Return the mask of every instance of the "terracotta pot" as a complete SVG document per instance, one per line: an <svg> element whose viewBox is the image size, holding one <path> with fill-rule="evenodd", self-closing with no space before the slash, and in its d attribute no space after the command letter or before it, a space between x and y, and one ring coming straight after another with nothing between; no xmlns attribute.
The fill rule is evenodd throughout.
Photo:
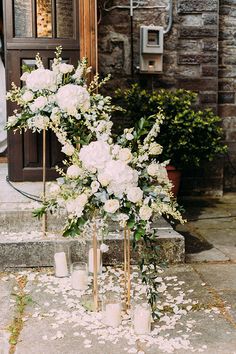
<svg viewBox="0 0 236 354"><path fill-rule="evenodd" d="M173 166L171 165L167 165L169 166L166 166L168 177L171 182L172 182L173 186L172 191L175 197L177 197L179 191L181 179L181 171L177 169Z"/></svg>

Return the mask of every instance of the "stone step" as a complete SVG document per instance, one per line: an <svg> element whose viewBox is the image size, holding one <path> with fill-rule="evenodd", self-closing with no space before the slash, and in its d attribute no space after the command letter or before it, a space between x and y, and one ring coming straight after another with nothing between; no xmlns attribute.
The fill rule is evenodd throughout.
<svg viewBox="0 0 236 354"><path fill-rule="evenodd" d="M38 231L34 231L30 233L2 233L0 239L0 269L26 267L42 267L53 266L53 256L56 242L60 241L61 242L68 243L70 246L72 257L72 262L77 261L83 261L87 259L88 247L86 244L82 243L80 239L63 238L63 240L58 238L58 235L50 234L43 238L42 233ZM174 231L171 227L161 227L156 229L157 239L157 243L160 247L160 255L161 259L169 263L179 263L184 261L185 254L184 245L184 240L183 236ZM123 262L123 235L116 232L110 232L105 242L109 247L109 251L103 254L103 263L107 265L119 264ZM137 263L139 255L131 252L132 263Z"/></svg>

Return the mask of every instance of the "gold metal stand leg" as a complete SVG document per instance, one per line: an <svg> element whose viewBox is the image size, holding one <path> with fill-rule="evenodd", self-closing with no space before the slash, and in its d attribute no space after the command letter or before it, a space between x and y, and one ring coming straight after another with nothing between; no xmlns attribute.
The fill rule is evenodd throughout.
<svg viewBox="0 0 236 354"><path fill-rule="evenodd" d="M43 133L43 202L45 202L46 198L46 131L44 128ZM46 237L47 227L47 213L43 214L42 222L42 226L43 236Z"/></svg>
<svg viewBox="0 0 236 354"><path fill-rule="evenodd" d="M124 294L125 308L127 311L127 229L125 226L124 233Z"/></svg>
<svg viewBox="0 0 236 354"><path fill-rule="evenodd" d="M131 273L130 266L130 229L126 227L125 226L124 233L124 289L125 305L126 311L130 308L131 292L131 282L130 277Z"/></svg>
<svg viewBox="0 0 236 354"><path fill-rule="evenodd" d="M130 260L130 230L128 227L127 236L127 308L130 309L131 291L131 277Z"/></svg>
<svg viewBox="0 0 236 354"><path fill-rule="evenodd" d="M97 255L97 234L96 225L96 221L94 221L93 236L93 288L94 306L94 310L97 311L98 311L98 274Z"/></svg>

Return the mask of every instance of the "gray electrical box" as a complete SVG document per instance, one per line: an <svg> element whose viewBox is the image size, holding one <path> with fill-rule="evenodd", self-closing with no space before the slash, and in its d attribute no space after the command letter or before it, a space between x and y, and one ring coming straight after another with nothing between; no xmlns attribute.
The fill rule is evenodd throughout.
<svg viewBox="0 0 236 354"><path fill-rule="evenodd" d="M163 27L159 26L155 26L151 25L152 26L141 26L140 29L140 72L148 73L152 73L161 72L163 69L163 39L164 35L163 31Z"/></svg>

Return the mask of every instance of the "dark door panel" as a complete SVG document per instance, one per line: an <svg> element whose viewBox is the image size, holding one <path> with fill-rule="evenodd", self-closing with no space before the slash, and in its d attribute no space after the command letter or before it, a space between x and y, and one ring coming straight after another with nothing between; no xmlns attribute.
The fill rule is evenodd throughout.
<svg viewBox="0 0 236 354"><path fill-rule="evenodd" d="M35 55L40 52L45 68L49 68L53 59L56 46L61 45L63 46L62 58L67 62L76 65L80 55L79 46L79 0L52 0L48 1L40 0L4 0L5 47L6 68L7 76L7 89L10 89L12 81L18 86L22 84L20 78L22 74L22 64L33 66L35 65ZM11 181L35 181L42 180L42 134L28 132L22 134L9 132L8 139L8 153L9 177ZM46 176L47 180L55 179L57 175L55 166L60 165L64 156L61 152L61 147L52 131L47 133L46 170ZM8 101L8 116L11 115L16 106Z"/></svg>

